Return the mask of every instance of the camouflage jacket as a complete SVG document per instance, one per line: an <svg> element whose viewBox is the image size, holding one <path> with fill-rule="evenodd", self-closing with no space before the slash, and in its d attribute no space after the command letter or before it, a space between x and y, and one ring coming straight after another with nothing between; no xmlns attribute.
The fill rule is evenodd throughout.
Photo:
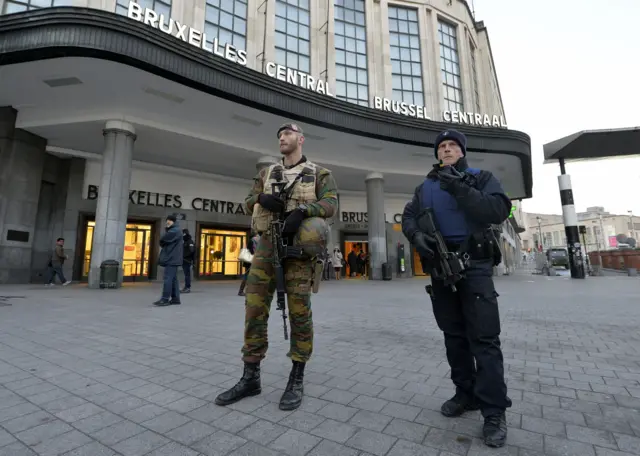
<svg viewBox="0 0 640 456"><path fill-rule="evenodd" d="M338 204L337 195L337 186L334 177L328 169L316 165L316 194L318 201L308 204L307 212L309 217L315 217L330 218L336 213ZM254 183L245 201L248 212L251 216L254 207L258 200L259 194L264 192L264 181L268 167L261 170L254 178Z"/></svg>

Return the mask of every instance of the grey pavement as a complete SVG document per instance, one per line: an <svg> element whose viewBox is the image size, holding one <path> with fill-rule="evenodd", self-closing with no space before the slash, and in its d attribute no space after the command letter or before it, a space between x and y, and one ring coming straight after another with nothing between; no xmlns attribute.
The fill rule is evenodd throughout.
<svg viewBox="0 0 640 456"><path fill-rule="evenodd" d="M196 283L192 294L183 296L183 305L157 309L149 304L158 297L160 284L135 285L119 290L90 290L81 284L50 289L34 285L0 287L0 456L8 455L245 456L299 455L318 456L479 456L483 455L514 456L611 456L640 455L640 289L634 277L599 277L583 280L518 274L495 279L501 305L502 335L510 398L508 446L498 450L485 447L480 440L482 421L478 412L447 419L438 412L441 403L453 394L441 334L434 321L422 280L324 282L319 294L313 296L315 348L306 376L306 397L298 412L282 412L276 408L290 369L279 314L270 319L270 349L263 367L263 394L224 408L211 403L218 393L236 382L241 373L240 351L243 332L243 299L236 295L238 283Z"/></svg>

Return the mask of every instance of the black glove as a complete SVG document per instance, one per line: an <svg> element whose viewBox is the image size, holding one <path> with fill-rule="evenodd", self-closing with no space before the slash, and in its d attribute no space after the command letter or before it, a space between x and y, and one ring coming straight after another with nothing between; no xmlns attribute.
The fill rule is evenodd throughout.
<svg viewBox="0 0 640 456"><path fill-rule="evenodd" d="M305 217L304 211L300 209L296 209L290 213L287 217L284 222L283 228L282 230L284 234L296 234L301 224Z"/></svg>
<svg viewBox="0 0 640 456"><path fill-rule="evenodd" d="M438 171L438 177L440 181L440 188L454 195L458 194L463 190L466 185L463 180L461 175L454 170L449 166L443 168L439 173Z"/></svg>
<svg viewBox="0 0 640 456"><path fill-rule="evenodd" d="M416 248L420 256L431 260L435 258L435 253L430 245L435 245L435 239L422 232L416 232L412 239L412 243Z"/></svg>
<svg viewBox="0 0 640 456"><path fill-rule="evenodd" d="M258 198L258 203L263 207L268 210L272 212L278 213L284 210L285 206L284 201L280 198L276 196L268 194L261 193Z"/></svg>

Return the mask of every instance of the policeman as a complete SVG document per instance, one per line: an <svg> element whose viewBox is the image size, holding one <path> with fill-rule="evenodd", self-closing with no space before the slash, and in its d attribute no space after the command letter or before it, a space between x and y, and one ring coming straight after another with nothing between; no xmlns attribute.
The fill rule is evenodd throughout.
<svg viewBox="0 0 640 456"><path fill-rule="evenodd" d="M279 406L283 410L294 410L300 406L303 395L303 377L305 366L311 355L313 344L313 330L310 298L313 269L316 259L324 254L329 233L326 219L332 217L337 207L337 189L335 181L330 171L312 163L302 153L304 138L302 129L297 124L289 123L281 126L277 133L283 160L260 171L246 200L247 209L252 215L252 230L260 235L247 280L245 307L246 311L243 353L244 369L243 376L237 384L217 397L215 403L219 405L227 405L261 393L260 364L267 351L267 325L271 303L276 284L273 260L273 248L270 231L274 213L280 213L284 208L286 216L282 231L293 246L301 249L304 254L298 258L288 258L284 260L285 282L291 332L289 356L292 360L292 369ZM291 187L290 197L285 201L273 193L273 184L284 182Z"/></svg>
<svg viewBox="0 0 640 456"><path fill-rule="evenodd" d="M505 411L511 404L504 379L503 360L499 339L500 323L497 297L492 278L493 266L500 262L500 254L491 226L500 224L507 219L511 208L511 202L504 192L500 183L490 172L468 167L466 159L466 136L455 130L447 130L437 136L434 147L437 163L420 186L416 188L413 198L405 207L402 219L403 233L416 248L420 256L424 272L432 275L432 285L428 288L436 321L443 332L447 357L451 370L451 378L456 387L456 394L442 405L441 413L448 417L460 416L466 411L480 408L484 419L483 433L485 445L498 448L505 444L507 433ZM433 279L433 268L439 264L434 238L419 230L416 217L425 208L432 208L435 222L450 252L457 252L460 258L465 258L465 277L457 283L455 292L442 281Z"/></svg>

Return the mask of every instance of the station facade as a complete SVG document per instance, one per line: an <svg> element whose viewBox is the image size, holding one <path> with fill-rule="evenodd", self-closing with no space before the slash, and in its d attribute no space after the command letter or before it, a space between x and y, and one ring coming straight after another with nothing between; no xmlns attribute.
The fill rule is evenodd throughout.
<svg viewBox="0 0 640 456"><path fill-rule="evenodd" d="M124 281L152 280L162 275L157 263L165 216L175 213L197 244L195 275L202 279L237 278L244 272L237 256L248 239L250 223L244 201L256 171L278 159L275 131L282 122L295 121L305 130L304 154L311 160L332 170L338 183L340 206L331 223L331 248L338 245L345 256L354 248L370 255L370 278L381 279L383 263L391 263L395 276L405 277L421 273L418 257L400 231L400 213L434 162L433 140L440 131L455 126L469 138L468 157L470 165L493 171L514 201L532 196L530 142L526 134L508 129L486 28L474 19L465 1L396 2L269 0L255 6L241 0L176 0L167 2L73 1L72 6L0 0L0 72L3 76L0 97L0 283L44 282L47 259L57 237L64 237L69 260L64 264L67 276L97 287L100 262L111 258L121 262ZM501 247L519 252L518 222L512 217L502 228Z"/></svg>

